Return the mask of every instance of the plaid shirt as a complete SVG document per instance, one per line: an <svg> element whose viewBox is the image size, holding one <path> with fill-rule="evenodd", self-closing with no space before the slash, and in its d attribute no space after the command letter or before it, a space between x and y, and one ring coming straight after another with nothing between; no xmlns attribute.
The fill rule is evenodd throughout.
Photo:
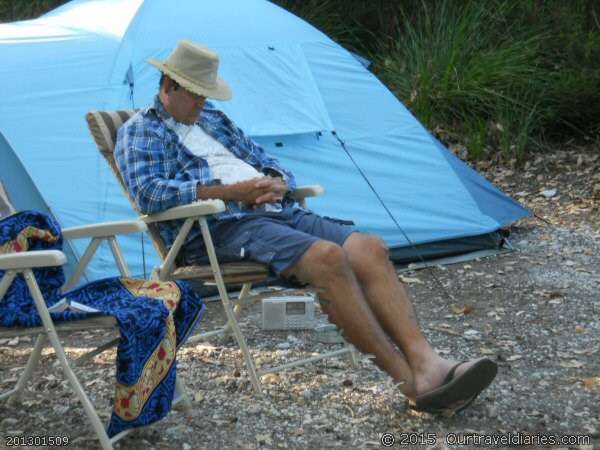
<svg viewBox="0 0 600 450"><path fill-rule="evenodd" d="M197 200L197 184L207 186L221 184L220 180L213 178L206 160L195 155L185 147L175 132L165 125L165 120L171 117L156 95L153 105L137 113L119 129L114 155L119 170L131 195L142 213L149 214L156 213L177 206L188 204ZM248 137L222 112L207 101L196 122L207 133L235 155L262 173L272 169L284 177L291 192L295 187L295 181L292 173L281 167L276 159L268 156L261 146ZM209 222L243 217L253 211L236 202L230 200L226 205L226 210L211 217ZM158 224L160 232L167 246L171 246L183 221L178 220ZM191 241L200 234L199 227L195 225L185 242ZM286 203L292 201L286 196Z"/></svg>

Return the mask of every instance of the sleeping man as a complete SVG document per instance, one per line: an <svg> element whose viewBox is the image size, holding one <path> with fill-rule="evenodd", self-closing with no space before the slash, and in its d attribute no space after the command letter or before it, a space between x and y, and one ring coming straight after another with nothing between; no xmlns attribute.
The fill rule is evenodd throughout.
<svg viewBox="0 0 600 450"><path fill-rule="evenodd" d="M243 259L265 263L279 276L293 278L319 289L323 310L357 349L373 356L375 364L389 375L416 409L429 412L458 411L469 405L477 395L493 381L498 368L491 359L481 358L458 363L439 356L429 344L420 329L414 310L389 258L386 246L382 240L297 207L289 195L296 188L293 174L284 168L206 99L228 100L232 95L229 87L218 75L219 58L213 51L190 41L181 41L165 61L149 60L162 74L158 93L153 104L132 117L118 132L115 157L128 189L142 212L153 213L204 199L222 199L226 205L226 210L212 217L209 223L218 256L221 260ZM190 265L206 256L199 229L193 229L182 250L184 261ZM178 230L177 223L167 223L160 231L167 245L171 245Z"/></svg>

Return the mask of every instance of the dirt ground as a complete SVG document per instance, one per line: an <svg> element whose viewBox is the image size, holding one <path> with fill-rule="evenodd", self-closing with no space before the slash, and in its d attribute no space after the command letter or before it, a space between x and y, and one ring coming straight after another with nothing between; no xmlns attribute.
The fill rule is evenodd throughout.
<svg viewBox="0 0 600 450"><path fill-rule="evenodd" d="M441 354L458 360L486 355L499 363L499 376L468 410L453 417L436 417L410 410L404 397L370 361L364 358L355 370L346 359L332 359L264 378L265 394L260 398L253 394L234 343L213 342L187 346L179 355L179 368L194 402L191 418L176 410L159 423L133 433L115 447L122 449L265 449L384 448L381 442L384 433L394 434L394 448L472 448L476 446L454 445L466 436L490 435L517 436L525 443L551 435L560 438L579 435L588 438L559 443L551 448L600 449L600 196L600 148L591 146L583 149L545 154L519 169L482 162L476 166L487 178L541 216L521 221L510 228L513 252L447 266L403 273L426 335ZM48 348L44 351L43 370L38 371L21 407L10 407L0 402L0 447L6 434L69 436L72 449L95 449L99 447L74 396L70 394ZM260 364L288 361L341 345L316 343L315 332L266 332L259 329L260 310L256 304L243 322L250 348ZM109 416L113 388L114 351L106 352L86 364L80 377L105 419ZM0 341L0 391L10 388L25 361L31 340ZM89 348L102 336L82 332L67 339L67 352L73 357ZM220 317L220 305L212 302L202 326L206 329ZM448 298L434 280L436 276L453 298ZM55 400L45 400L49 391ZM485 442L477 448L491 448Z"/></svg>

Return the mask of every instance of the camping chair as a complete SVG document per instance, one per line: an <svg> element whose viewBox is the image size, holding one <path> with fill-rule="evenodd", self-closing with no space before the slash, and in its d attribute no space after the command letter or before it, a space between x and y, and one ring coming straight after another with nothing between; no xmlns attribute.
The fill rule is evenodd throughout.
<svg viewBox="0 0 600 450"><path fill-rule="evenodd" d="M172 208L162 212L150 215L142 215L127 189L114 158L117 131L137 110L119 110L117 111L89 111L86 116L88 126L98 148L110 167L134 210L140 214L140 219L146 223L151 240L161 260L161 265L153 270L153 277L161 281L181 279L191 279L216 284L227 320L224 327L192 337L187 342L195 342L219 335L233 334L242 352L252 385L257 393L261 392L259 377L268 373L278 372L288 368L314 362L326 358L339 355L348 354L353 367L357 366L357 353L350 344L345 343L345 348L325 353L279 366L256 369L254 360L247 347L246 341L238 322L244 302L248 297L253 283L263 282L269 278L268 265L251 262L218 263L207 221L208 216L225 210L225 204L220 200L206 200ZM177 256L190 230L195 222L199 223L209 259L211 265L180 266ZM167 249L157 229L156 223L183 218L184 222L171 248ZM323 194L323 189L317 185L298 187L294 192L294 198L302 207L306 207L306 198ZM242 285L235 307L232 307L225 284Z"/></svg>
<svg viewBox="0 0 600 450"><path fill-rule="evenodd" d="M117 344L118 339L103 344L81 356L76 361L69 361L58 335L87 330L119 330L115 318L110 316L96 316L86 319L55 323L50 314L54 308L48 308L44 299L32 270L36 268L62 266L66 261L65 253L57 250L38 250L0 255L0 270L5 271L4 275L0 281L0 302L17 275L22 274L34 301L43 326L29 328L25 327L0 327L0 339L27 336L36 336L35 344L24 369L14 388L6 392L0 394L0 400L8 399L9 404L18 404L25 388L39 362L44 343L48 340L72 389L79 399L103 449L113 449L113 443L130 433L133 429L126 430L109 438L96 410L84 390L72 366L77 366ZM75 286L100 243L106 240L109 244L119 271L124 278L130 275L116 239L116 234L137 233L147 230L145 224L137 220L76 227L62 230L64 239L73 239L92 238L88 246L70 278L63 287L63 293L69 287ZM177 379L174 405L181 402L187 411L191 411L191 403L185 392L182 384Z"/></svg>

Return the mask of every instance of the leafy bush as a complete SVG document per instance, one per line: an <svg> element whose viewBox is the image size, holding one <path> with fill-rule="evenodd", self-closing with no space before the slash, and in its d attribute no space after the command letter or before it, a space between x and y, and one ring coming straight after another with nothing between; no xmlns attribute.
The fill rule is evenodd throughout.
<svg viewBox="0 0 600 450"><path fill-rule="evenodd" d="M543 115L538 108L547 88L547 72L539 58L548 32L534 26L519 28L513 27L505 18L511 14L509 2L504 2L491 9L489 3L477 2L465 2L459 9L455 0L442 0L433 8L424 3L419 19L416 23L404 14L402 18L403 33L389 53L378 52L377 59L381 77L418 117L430 128L442 127L450 134L457 137L464 135L475 156L480 156L484 146L500 132L497 143L506 152L521 153L532 130L539 129Z"/></svg>
<svg viewBox="0 0 600 450"><path fill-rule="evenodd" d="M39 16L47 11L67 2L64 0L0 0L0 22L6 22L19 20L23 20Z"/></svg>

